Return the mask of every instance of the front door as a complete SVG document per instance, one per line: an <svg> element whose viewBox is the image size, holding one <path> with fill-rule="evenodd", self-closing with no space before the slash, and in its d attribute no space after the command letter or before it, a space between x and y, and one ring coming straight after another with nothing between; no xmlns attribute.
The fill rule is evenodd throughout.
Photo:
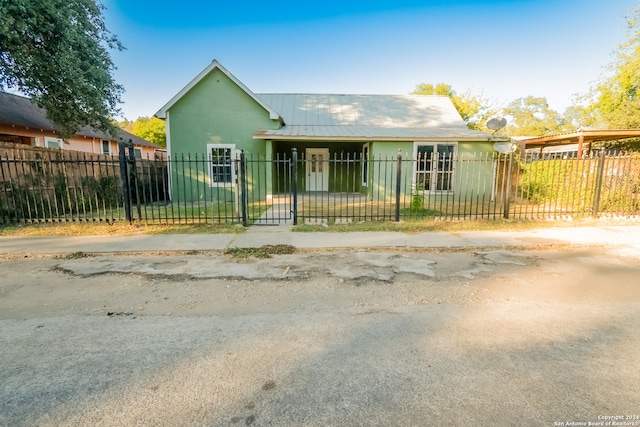
<svg viewBox="0 0 640 427"><path fill-rule="evenodd" d="M306 191L328 191L329 165L329 148L306 148Z"/></svg>

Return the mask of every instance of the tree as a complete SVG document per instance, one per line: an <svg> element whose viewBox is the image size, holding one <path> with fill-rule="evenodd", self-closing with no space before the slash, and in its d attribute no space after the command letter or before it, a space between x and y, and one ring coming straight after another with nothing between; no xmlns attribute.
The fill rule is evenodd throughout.
<svg viewBox="0 0 640 427"><path fill-rule="evenodd" d="M559 113L549 107L547 100L543 97L539 97L527 96L513 101L505 108L504 115L509 116L508 124L504 131L511 136L543 136L558 133L562 131L563 120Z"/></svg>
<svg viewBox="0 0 640 427"><path fill-rule="evenodd" d="M120 128L128 131L138 136L166 148L166 127L164 121L156 117L148 118L150 117L140 117L133 122L130 122L126 119L119 124Z"/></svg>
<svg viewBox="0 0 640 427"><path fill-rule="evenodd" d="M56 131L65 139L77 132L79 128L86 125L115 134L116 128L109 118L117 114L123 87L115 82L112 75L115 68L109 54L111 49L123 50L123 45L106 29L102 13L104 6L97 0L0 0L0 88L15 89L30 97L37 105L45 109Z"/></svg>
<svg viewBox="0 0 640 427"><path fill-rule="evenodd" d="M490 114L490 110L489 101L474 95L469 92L462 94L455 92L451 86L445 83L431 84L422 83L417 85L415 90L410 93L420 95L441 95L448 96L469 128L479 130L483 129L486 121Z"/></svg>
<svg viewBox="0 0 640 427"><path fill-rule="evenodd" d="M587 97L587 104L585 116L592 125L621 129L640 128L640 6L630 10L630 14L627 18L628 30L627 41L619 45L615 60L607 66L609 74L601 79L591 90Z"/></svg>

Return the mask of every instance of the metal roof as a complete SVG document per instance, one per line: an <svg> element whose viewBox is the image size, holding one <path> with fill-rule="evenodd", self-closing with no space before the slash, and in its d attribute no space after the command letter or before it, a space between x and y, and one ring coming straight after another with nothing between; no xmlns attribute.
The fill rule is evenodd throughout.
<svg viewBox="0 0 640 427"><path fill-rule="evenodd" d="M444 141L489 141L490 134L469 129L465 127L401 127L357 126L291 126L287 125L277 130L260 130L253 134L254 139L302 140L369 141L417 141L421 140Z"/></svg>
<svg viewBox="0 0 640 427"><path fill-rule="evenodd" d="M281 115L286 125L345 126L408 127L456 126L467 127L448 97L442 96L400 95L361 95L339 94L256 94Z"/></svg>
<svg viewBox="0 0 640 427"><path fill-rule="evenodd" d="M526 148L537 148L579 143L587 143L625 139L640 137L640 129L619 129L615 130L582 130L570 133L566 133L540 137L531 138L524 140Z"/></svg>
<svg viewBox="0 0 640 427"><path fill-rule="evenodd" d="M282 128L275 130L264 129L253 133L255 139L271 139L338 140L342 141L357 140L465 140L489 141L491 134L468 129L449 98L445 96L397 95L316 94L257 94L257 96L279 113L285 124Z"/></svg>

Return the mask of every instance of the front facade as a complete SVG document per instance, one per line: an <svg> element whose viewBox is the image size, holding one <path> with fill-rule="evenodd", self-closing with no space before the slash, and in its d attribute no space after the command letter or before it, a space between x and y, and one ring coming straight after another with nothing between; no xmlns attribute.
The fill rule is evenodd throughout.
<svg viewBox="0 0 640 427"><path fill-rule="evenodd" d="M450 195L464 191L464 181L455 176L466 173L464 160L491 155L494 151L491 135L468 129L448 97L409 95L255 94L220 64L214 61L155 114L167 122L167 151L174 159L184 156L204 156L210 163L206 176L188 176L204 186L234 190L236 179L232 161L241 150L245 155L268 160L291 158L294 148L303 161L298 166L299 181L297 190L303 192L338 192L344 189L337 181L346 179L353 183L348 190L366 195L378 191L389 182L379 178L379 168L373 167L376 159L394 159L400 153L404 159L415 159L410 163L403 163L404 172L413 175L413 186L405 191L419 190L431 195ZM266 182L265 195L268 199L281 188L278 182L282 177L271 169L264 174ZM493 179L491 167L472 172L486 177L487 182ZM186 173L173 170L173 182L184 182ZM203 196L192 192L194 199Z"/></svg>

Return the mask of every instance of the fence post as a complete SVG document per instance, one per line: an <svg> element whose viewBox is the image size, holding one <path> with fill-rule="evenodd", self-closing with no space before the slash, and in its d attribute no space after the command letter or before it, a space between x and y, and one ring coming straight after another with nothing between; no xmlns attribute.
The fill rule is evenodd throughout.
<svg viewBox="0 0 640 427"><path fill-rule="evenodd" d="M240 186L241 212L242 224L245 228L247 225L247 195L246 174L246 160L244 150L241 150L240 155Z"/></svg>
<svg viewBox="0 0 640 427"><path fill-rule="evenodd" d="M509 151L509 159L506 174L507 172L507 180L505 190L504 208L503 215L504 219L509 219L511 187L512 168L514 153L513 151Z"/></svg>
<svg viewBox="0 0 640 427"><path fill-rule="evenodd" d="M400 191L401 193L402 165L402 153L399 148L397 156L397 165L396 188L396 196L395 217L395 221L398 222L400 221L400 202L401 198Z"/></svg>
<svg viewBox="0 0 640 427"><path fill-rule="evenodd" d="M292 184L293 208L292 215L293 213L293 226L297 225L298 221L298 196L297 192L298 184L298 154L296 148L292 148L291 173Z"/></svg>
<svg viewBox="0 0 640 427"><path fill-rule="evenodd" d="M142 221L142 213L140 201L141 197L137 177L138 176L136 162L135 151L132 139L127 142L128 153L129 171L130 182L129 189L133 185L135 189L136 200L136 204L138 216L138 220Z"/></svg>
<svg viewBox="0 0 640 427"><path fill-rule="evenodd" d="M594 199L592 214L593 218L598 216L600 198L601 196L601 190L604 174L605 152L604 150L600 152L600 156L598 160L598 164L596 180L596 185Z"/></svg>
<svg viewBox="0 0 640 427"><path fill-rule="evenodd" d="M127 142L124 142L120 137L119 146L119 154L120 172L122 184L123 194L123 201L125 212L126 220L130 223L132 222L131 207L131 196L128 163L126 152Z"/></svg>

